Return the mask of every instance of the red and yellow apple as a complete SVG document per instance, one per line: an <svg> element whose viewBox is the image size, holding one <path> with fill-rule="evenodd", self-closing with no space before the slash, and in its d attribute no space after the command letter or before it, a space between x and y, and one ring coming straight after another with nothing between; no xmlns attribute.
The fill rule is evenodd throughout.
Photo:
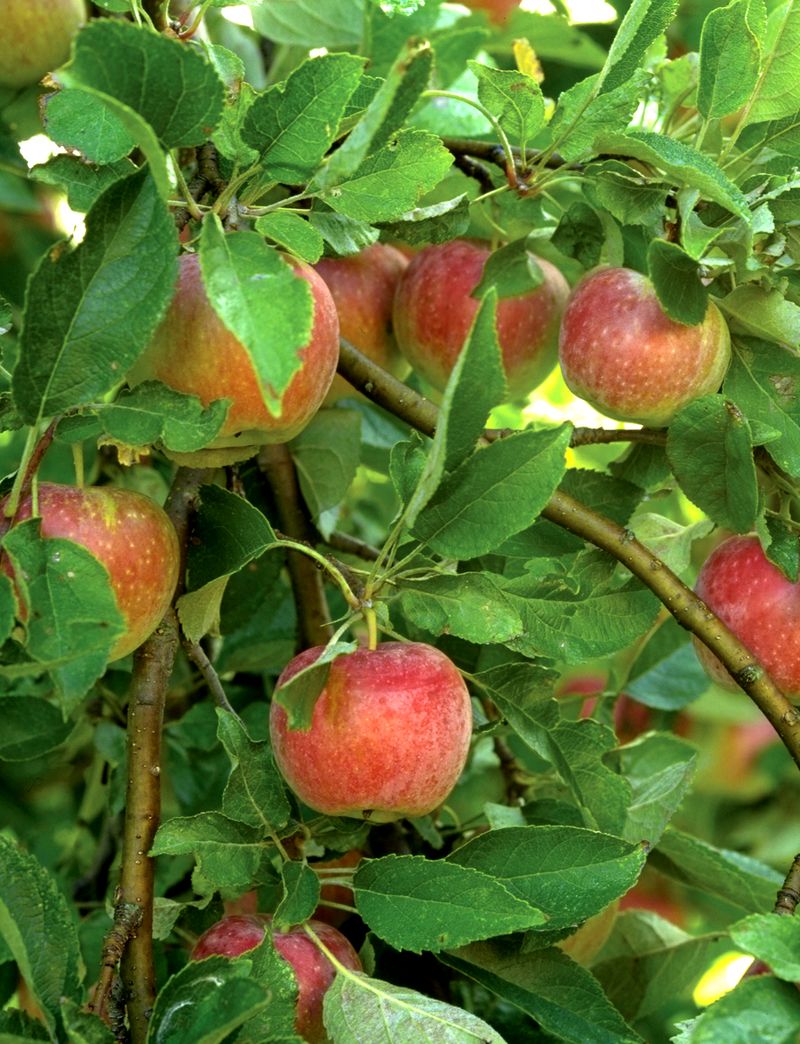
<svg viewBox="0 0 800 1044"><path fill-rule="evenodd" d="M264 403L261 382L243 345L218 317L207 296L197 254L181 255L179 273L175 295L151 342L127 376L131 385L155 378L178 391L198 396L204 405L222 397L232 400L226 420L213 444L193 454L169 453L172 458L191 466L219 466L251 457L261 444L286 442L298 434L319 409L335 374L339 350L339 326L334 301L322 278L309 266L292 258L295 275L310 284L313 301L313 324L309 340L299 353L301 364L283 395L280 417L271 414Z"/></svg>
<svg viewBox="0 0 800 1044"><path fill-rule="evenodd" d="M731 359L730 337L724 318L715 304L710 301L703 321L693 327L674 321L663 311L651 282L643 275L630 269L609 267L589 272L574 289L565 310L560 330L559 357L564 378L571 391L611 418L654 426L667 425L680 408L697 398L718 391Z"/></svg>
<svg viewBox="0 0 800 1044"><path fill-rule="evenodd" d="M787 696L800 697L800 582L792 583L766 556L756 536L734 536L720 544L706 560L698 576L696 592L709 609L724 622L768 672ZM695 644L700 661L712 680L728 688L737 688L734 680L713 652L696 640Z"/></svg>
<svg viewBox="0 0 800 1044"><path fill-rule="evenodd" d="M398 345L414 369L435 387L443 389L465 343L480 304L471 294L479 282L491 252L488 246L474 241L454 240L444 244L427 247L414 257L399 282L394 305L394 327ZM553 265L542 259L536 259L544 274L544 282L535 289L519 295L498 300L496 319L498 339L511 398L523 398L543 380L555 365L559 323L569 291L565 278Z"/></svg>
<svg viewBox="0 0 800 1044"><path fill-rule="evenodd" d="M38 507L42 537L68 539L86 548L107 570L118 607L127 627L111 649L110 660L119 659L134 650L148 638L161 620L170 604L178 578L180 555L177 536L170 520L161 507L141 493L109 486L81 488L42 482L38 490ZM17 515L18 522L32 517L32 502L30 496L21 502ZM0 536L7 530L8 522L3 513L6 498L0 504Z"/></svg>
<svg viewBox="0 0 800 1044"><path fill-rule="evenodd" d="M434 811L448 796L463 770L469 748L472 724L470 697L463 680L453 663L441 651L422 643L387 642L372 650L363 648L333 660L325 687L316 701L309 730L290 729L285 709L273 698L270 717L272 745L278 767L292 789L311 808L330 815L361 817L376 822L389 822L404 817L418 817ZM276 690L319 657L323 647L315 647L301 653L288 664L277 681Z"/></svg>
<svg viewBox="0 0 800 1044"><path fill-rule="evenodd" d="M284 932L272 930L272 939L275 949L292 967L297 982L298 992L295 1027L299 1036L313 1044L327 1040L323 1023L323 999L336 974L334 966L306 933L301 925ZM216 955L236 957L260 945L272 918L267 915L234 915L225 917L207 930L197 941L190 959L199 960ZM347 968L359 972L363 970L358 956L350 943L335 927L312 919L309 926L338 961Z"/></svg>
<svg viewBox="0 0 800 1044"><path fill-rule="evenodd" d="M397 347L392 327L392 307L397 284L409 261L400 251L389 245L378 243L351 257L321 259L314 267L330 290L337 309L341 336L385 370L398 377L404 376L408 367ZM325 401L327 406L340 398L359 394L343 377L336 375Z"/></svg>
<svg viewBox="0 0 800 1044"><path fill-rule="evenodd" d="M85 0L4 0L0 14L2 18L2 42L0 46L0 87L22 88L37 83L45 74L59 67L69 58L72 38L87 17Z"/></svg>
<svg viewBox="0 0 800 1044"><path fill-rule="evenodd" d="M519 6L520 0L459 0L459 2L472 10L481 10L486 12L490 20L496 23L501 24L505 23L514 9Z"/></svg>

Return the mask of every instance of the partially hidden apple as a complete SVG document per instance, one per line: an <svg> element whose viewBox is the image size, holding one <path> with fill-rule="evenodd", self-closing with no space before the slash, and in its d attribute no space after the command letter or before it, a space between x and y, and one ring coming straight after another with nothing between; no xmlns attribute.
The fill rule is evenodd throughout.
<svg viewBox="0 0 800 1044"><path fill-rule="evenodd" d="M653 426L667 426L679 409L695 399L718 391L731 359L730 337L726 322L716 305L710 301L703 321L691 327L673 320L664 312L648 277L627 268L611 267L591 271L575 286L562 319L558 355L566 384L577 395L611 418Z"/></svg>
<svg viewBox="0 0 800 1044"><path fill-rule="evenodd" d="M719 617L757 659L787 696L800 697L800 582L792 583L766 556L756 536L734 536L721 543L706 560L698 575L696 593L714 614ZM729 689L738 687L718 658L703 644L695 639L695 645L700 661L712 680Z"/></svg>
<svg viewBox="0 0 800 1044"><path fill-rule="evenodd" d="M69 58L72 38L87 17L85 0L4 0L0 13L2 17L2 34L0 46L0 87L22 88L35 84L47 73L59 67Z"/></svg>
<svg viewBox="0 0 800 1044"><path fill-rule="evenodd" d="M398 345L414 369L436 388L443 389L465 343L480 303L470 295L480 280L491 252L488 246L475 241L454 240L444 244L428 246L414 257L400 280L394 304L394 327ZM562 274L546 260L536 258L545 279L535 290L498 300L496 320L498 338L511 399L523 398L545 378L555 365L559 324L569 288Z"/></svg>
<svg viewBox="0 0 800 1044"><path fill-rule="evenodd" d="M41 518L41 533L46 538L65 538L83 546L107 569L117 604L127 627L111 649L110 660L119 659L134 650L148 638L161 620L170 604L178 579L180 556L177 535L168 516L156 503L140 493L111 486L82 488L42 482L38 489L38 513ZM18 522L32 518L32 501L30 495L21 502L17 515ZM9 525L3 513L7 497L0 501L0 537Z"/></svg>
<svg viewBox="0 0 800 1044"><path fill-rule="evenodd" d="M610 936L616 920L620 902L616 900L600 912L589 918L569 936L555 944L578 963L584 966L590 966L594 959L600 952Z"/></svg>
<svg viewBox="0 0 800 1044"><path fill-rule="evenodd" d="M613 713L613 726L620 744L627 744L653 728L653 713L652 709L636 700L627 693L622 692L615 699ZM555 695L559 697L581 696L586 697L582 702L579 717L583 719L591 717L596 707L598 698L605 689L607 682L606 676L600 673L588 673L568 678L557 687ZM679 735L686 735L690 726L686 716L678 713L674 722L673 731Z"/></svg>
<svg viewBox="0 0 800 1044"><path fill-rule="evenodd" d="M333 660L325 687L316 701L309 730L290 729L285 709L273 698L270 716L272 745L279 769L295 793L313 809L331 815L358 817L381 823L428 814L445 801L462 772L469 748L472 724L469 693L456 667L442 652L424 643L386 642L371 650L363 648ZM321 655L322 646L299 653L285 668L276 685L277 690Z"/></svg>
<svg viewBox="0 0 800 1044"><path fill-rule="evenodd" d="M485 11L490 20L498 24L502 24L506 22L515 8L519 6L520 0L458 0L465 6L473 10L480 10Z"/></svg>
<svg viewBox="0 0 800 1044"><path fill-rule="evenodd" d="M178 391L198 396L204 405L222 397L232 400L226 421L212 445L195 453L169 453L179 463L201 467L221 466L251 457L261 444L286 442L298 434L315 414L322 403L335 374L339 350L339 325L334 301L322 278L309 266L292 258L295 275L310 284L313 300L313 324L309 340L299 353L301 364L283 395L280 416L273 416L264 404L260 380L244 347L214 311L204 288L198 254L182 254L177 285L170 307L149 344L127 376L132 386L153 378Z"/></svg>
<svg viewBox="0 0 800 1044"><path fill-rule="evenodd" d="M328 286L337 309L341 336L383 368L397 377L403 377L408 369L407 363L398 350L392 327L392 307L398 281L408 264L408 259L398 250L388 244L376 243L354 256L338 258L323 258L313 266ZM325 400L327 406L341 398L360 395L343 377L336 375Z"/></svg>
<svg viewBox="0 0 800 1044"><path fill-rule="evenodd" d="M335 968L300 925L285 931L272 930L272 939L275 949L292 967L298 986L295 1029L303 1039L314 1044L327 1040L323 1023L323 999L336 974ZM207 930L197 941L191 955L191 960L199 960L216 955L236 957L260 945L271 922L271 916L252 914L226 916ZM309 926L338 961L347 968L359 972L363 970L359 957L349 941L335 928L320 921L310 920Z"/></svg>

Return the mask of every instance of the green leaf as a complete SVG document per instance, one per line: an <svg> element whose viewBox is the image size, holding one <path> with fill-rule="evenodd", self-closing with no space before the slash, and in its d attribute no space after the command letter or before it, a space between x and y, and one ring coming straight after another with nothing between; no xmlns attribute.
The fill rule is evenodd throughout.
<svg viewBox="0 0 800 1044"><path fill-rule="evenodd" d="M341 146L334 152L312 183L311 188L315 190L346 180L355 172L368 156L384 146L391 135L400 128L428 84L433 66L433 53L429 40L411 39L405 44L392 67L371 101L363 116Z"/></svg>
<svg viewBox="0 0 800 1044"><path fill-rule="evenodd" d="M223 102L223 85L215 70L198 49L186 46L175 39L137 28L127 21L106 19L93 21L76 37L72 61L59 74L59 81L72 88L89 88L98 98L115 100L139 115L149 125L165 148L183 147L202 144L210 135L221 115ZM118 115L118 107L112 107L112 112Z"/></svg>
<svg viewBox="0 0 800 1044"><path fill-rule="evenodd" d="M246 349L256 371L265 406L277 417L280 413L282 395L302 364L298 352L310 339L314 309L311 290L306 281L295 276L290 265L255 232L224 233L218 217L212 215L203 222L200 243L200 262L204 285L210 302L221 320Z"/></svg>
<svg viewBox="0 0 800 1044"><path fill-rule="evenodd" d="M222 799L222 810L225 816L268 833L286 826L290 816L290 810L282 779L275 765L270 745L265 741L254 742L249 736L242 721L230 712L217 708L218 722L218 735L231 761L232 769Z"/></svg>
<svg viewBox="0 0 800 1044"><path fill-rule="evenodd" d="M795 115L800 107L800 84L798 58L800 47L800 10L794 0L788 0L770 12L763 47L764 56L760 74L747 103L745 124L779 119Z"/></svg>
<svg viewBox="0 0 800 1044"><path fill-rule="evenodd" d="M282 862L281 872L283 886L283 896L274 914L274 926L282 931L308 920L314 912L320 900L320 882L316 873L305 863L293 860Z"/></svg>
<svg viewBox="0 0 800 1044"><path fill-rule="evenodd" d="M16 613L16 600L13 587L10 578L5 575L0 575L0 647L12 635Z"/></svg>
<svg viewBox="0 0 800 1044"><path fill-rule="evenodd" d="M639 66L649 46L667 27L672 20L677 8L677 0L634 0L628 8L611 45L605 64L600 74L600 84L603 92L609 92L630 78Z"/></svg>
<svg viewBox="0 0 800 1044"><path fill-rule="evenodd" d="M198 589L213 580L236 572L277 543L277 537L265 516L256 508L241 497L218 486L204 485L200 489L193 536L188 553L187 582L190 590Z"/></svg>
<svg viewBox="0 0 800 1044"><path fill-rule="evenodd" d="M663 217L666 204L666 190L663 185L651 183L634 167L616 160L593 163L588 172L591 178L586 187L588 197L596 208L607 210L614 218L623 224L638 224L649 226ZM685 221L680 231L685 235ZM720 230L714 230L718 235Z"/></svg>
<svg viewBox="0 0 800 1044"><path fill-rule="evenodd" d="M107 438L129 446L142 447L160 442L169 449L180 452L191 452L207 446L216 436L224 422L228 410L227 400L215 400L205 408L196 396L181 393L156 381L147 381L131 389L123 389L112 403L95 408L101 434Z"/></svg>
<svg viewBox="0 0 800 1044"><path fill-rule="evenodd" d="M334 1040L343 1041L369 1040L369 1044L420 1044L424 1041L434 1041L438 1044L504 1044L503 1037L475 1015L412 990L361 975L339 974L325 995L324 1010L325 1028Z"/></svg>
<svg viewBox="0 0 800 1044"><path fill-rule="evenodd" d="M662 308L671 319L689 325L701 323L708 312L708 290L700 280L700 265L676 244L655 238L650 244L647 256L648 272Z"/></svg>
<svg viewBox="0 0 800 1044"><path fill-rule="evenodd" d="M443 955L440 959L449 966L477 981L493 994L515 1005L535 1019L541 1030L559 1040L582 1044L590 1040L594 1044L631 1044L642 1040L627 1024L605 995L600 985L589 972L555 948L526 954L518 940L504 939L473 944Z"/></svg>
<svg viewBox="0 0 800 1044"><path fill-rule="evenodd" d="M12 386L15 402L27 424L98 398L117 384L146 346L171 297L176 275L176 233L170 214L158 197L154 183L144 170L112 185L97 201L88 216L85 240L72 253L57 245L43 260L29 279L17 366L14 372Z"/></svg>
<svg viewBox="0 0 800 1044"><path fill-rule="evenodd" d="M537 81L530 76L516 70L496 69L476 61L471 60L466 63L478 80L478 98L487 110L496 118L507 135L523 147L536 136L545 124L545 109L542 91Z"/></svg>
<svg viewBox="0 0 800 1044"><path fill-rule="evenodd" d="M324 210L311 210L309 217L310 224L317 230L334 253L339 256L348 256L359 252L379 239L379 231L370 225L346 216Z"/></svg>
<svg viewBox="0 0 800 1044"><path fill-rule="evenodd" d="M79 89L66 89L45 97L43 104L43 123L49 137L59 145L78 150L86 159L95 164L102 165L121 162L138 143L154 162L153 176L163 197L166 198L168 182L166 167L155 134L137 114L93 92Z"/></svg>
<svg viewBox="0 0 800 1044"><path fill-rule="evenodd" d="M219 889L224 889L232 894L240 894L251 888L264 850L264 828L255 828L229 818L218 812L204 812L194 816L172 818L160 826L149 854L154 856L193 854L198 862L193 878L193 884L200 894L209 896Z"/></svg>
<svg viewBox="0 0 800 1044"><path fill-rule="evenodd" d="M12 563L21 599L27 610L26 633L26 652L43 670L49 670L55 680L65 714L70 712L104 671L112 645L125 629L124 621L119 611L106 568L82 546L65 539L45 539L40 536L40 520L32 519L13 527L4 537L2 546Z"/></svg>
<svg viewBox="0 0 800 1044"><path fill-rule="evenodd" d="M247 953L247 959L252 967L249 978L268 991L270 1003L249 1021L240 1031L236 1039L241 1044L298 1044L301 1040L294 1029L298 990L297 978L291 965L275 949L270 933L266 933L261 945Z"/></svg>
<svg viewBox="0 0 800 1044"><path fill-rule="evenodd" d="M422 130L405 129L396 133L384 147L367 158L348 179L334 186L327 187L318 194L333 210L360 221L371 222L396 221L406 212L417 205L422 196L436 186L452 164L452 155L442 144L438 136Z"/></svg>
<svg viewBox="0 0 800 1044"><path fill-rule="evenodd" d="M147 1044L175 1044L179 1041L191 1041L197 1044L219 1044L252 1016L265 1008L271 1001L270 992L250 978L251 962L246 957L233 960L219 955L187 964L167 981L156 999L150 1019L147 1036Z"/></svg>
<svg viewBox="0 0 800 1044"><path fill-rule="evenodd" d="M512 893L503 883L480 871L456 865L444 860L430 860L420 856L390 855L381 859L362 860L355 875L354 890L358 911L373 932L396 949L435 952L454 946L543 924L546 918L539 909Z"/></svg>
<svg viewBox="0 0 800 1044"><path fill-rule="evenodd" d="M471 293L472 298L482 299L491 288L495 288L500 299L522 295L540 286L544 280L544 274L534 255L529 248L532 240L527 236L499 248L491 253L485 265L479 281Z"/></svg>
<svg viewBox="0 0 800 1044"><path fill-rule="evenodd" d="M697 108L706 119L719 118L735 112L747 102L758 80L761 60L761 51L758 37L751 26L750 11L752 0L734 0L726 6L709 11L703 23L700 48L699 80L697 94Z"/></svg>
<svg viewBox="0 0 800 1044"><path fill-rule="evenodd" d="M771 908L783 879L781 875L761 862L729 850L718 848L673 828L668 828L651 857L651 861L656 869L694 888L699 888L747 913L758 913Z"/></svg>
<svg viewBox="0 0 800 1044"><path fill-rule="evenodd" d="M687 572L691 563L693 541L707 537L713 528L713 522L707 519L702 519L692 524L685 526L664 516L644 511L631 520L631 528L637 539L646 546L677 575L682 576Z"/></svg>
<svg viewBox="0 0 800 1044"><path fill-rule="evenodd" d="M77 998L79 986L79 945L76 928L69 905L53 879L35 857L24 852L8 837L0 837L0 938L4 939L50 1031L54 1031L62 996Z"/></svg>
<svg viewBox="0 0 800 1044"><path fill-rule="evenodd" d="M99 166L88 164L75 156L57 155L44 164L33 167L30 176L36 180L63 188L67 193L67 200L71 209L82 212L89 211L98 198L110 185L134 172L135 168L131 161L124 158L108 164Z"/></svg>
<svg viewBox="0 0 800 1044"><path fill-rule="evenodd" d="M551 239L553 246L566 256L575 258L584 269L589 269L600 263L606 244L606 225L598 212L592 207L581 201L571 204L562 215Z"/></svg>
<svg viewBox="0 0 800 1044"><path fill-rule="evenodd" d="M31 696L17 696L10 695L0 698L0 710L3 720L3 728L0 740L0 761L22 761L39 757L57 748L69 737L75 727L73 722L65 721L60 710L49 701Z"/></svg>
<svg viewBox="0 0 800 1044"><path fill-rule="evenodd" d="M777 464L794 476L800 473L800 363L794 352L763 342L753 342L746 344L738 343L734 351L732 363L723 387L723 393L737 404L751 423L765 425L777 430L782 434L779 439L768 444L768 451Z"/></svg>
<svg viewBox="0 0 800 1044"><path fill-rule="evenodd" d="M758 485L753 457L753 442L748 420L736 404L720 395L701 397L682 408L670 424L667 442L667 454L676 477L686 495L718 524L739 533L749 532L754 525L759 505Z"/></svg>
<svg viewBox="0 0 800 1044"><path fill-rule="evenodd" d="M327 54L320 57L308 59L295 69L285 81L269 88L254 100L247 113L242 131L244 141L259 152L264 171L273 179L287 181L292 184L307 180L316 169L333 142L348 101L359 83L364 65L364 58L346 54Z"/></svg>
<svg viewBox="0 0 800 1044"><path fill-rule="evenodd" d="M766 963L774 975L790 982L800 981L800 920L795 916L783 916L771 913L752 915L732 926L730 932L733 942L743 950Z"/></svg>
<svg viewBox="0 0 800 1044"><path fill-rule="evenodd" d="M718 302L720 307L736 327L749 334L770 339L787 346L794 346L800 338L800 306L787 299L777 290L770 290L750 284L738 287Z"/></svg>
<svg viewBox="0 0 800 1044"><path fill-rule="evenodd" d="M308 221L299 215L285 210L278 210L258 218L255 223L255 230L261 235L265 236L290 253L312 264L321 258L324 248L323 236Z"/></svg>
<svg viewBox="0 0 800 1044"><path fill-rule="evenodd" d="M685 630L673 619L668 619L658 627L634 661L625 684L625 692L644 705L665 710L677 710L687 705L704 692L708 686L708 679L699 663L691 641ZM713 528L710 522L704 521L699 523L707 533Z"/></svg>
<svg viewBox="0 0 800 1044"><path fill-rule="evenodd" d="M553 140L557 145L559 154L570 163L587 156L596 154L595 141L601 135L625 131L629 125L639 103L648 78L644 71L634 73L630 79L606 93L599 93L600 75L593 75L573 85L559 96L555 112L550 125Z"/></svg>
<svg viewBox="0 0 800 1044"><path fill-rule="evenodd" d="M564 454L569 441L569 426L564 426L540 431L526 430L496 441L475 453L446 478L418 518L413 532L416 536L434 550L448 557L473 558L493 550L505 539L532 523L553 493L565 470Z"/></svg>
<svg viewBox="0 0 800 1044"><path fill-rule="evenodd" d="M277 43L314 47L358 46L361 39L365 0L325 0L324 5L315 0L278 0L267 5L259 4L252 9L255 28L262 35Z"/></svg>
<svg viewBox="0 0 800 1044"><path fill-rule="evenodd" d="M776 565L792 583L796 583L800 574L800 547L797 531L784 520L773 516L766 516L766 525L771 541L765 551L768 559Z"/></svg>
<svg viewBox="0 0 800 1044"><path fill-rule="evenodd" d="M675 139L648 131L632 131L625 134L601 134L595 143L597 150L601 152L639 160L652 165L658 170L663 171L677 187L689 186L698 189L704 197L718 203L732 213L748 221L750 213L746 199L740 190L722 171L719 166L704 154Z"/></svg>
<svg viewBox="0 0 800 1044"><path fill-rule="evenodd" d="M355 651L358 647L356 642L335 642L326 646L322 653L310 664L297 672L273 692L273 700L286 710L288 727L292 729L306 731L310 728L315 704L326 684L332 662L338 657Z"/></svg>
<svg viewBox="0 0 800 1044"><path fill-rule="evenodd" d="M324 410L317 413L305 429L288 444L297 472L302 494L313 518L318 520L322 512L338 505L344 498L355 476L360 459L360 437L361 419L359 414L350 410Z"/></svg>
<svg viewBox="0 0 800 1044"><path fill-rule="evenodd" d="M566 826L527 826L506 828L478 835L449 855L446 861L479 870L503 883L513 894L544 911L548 918L547 929L576 925L605 908L611 902L628 891L637 880L645 861L646 851L642 845L633 845L619 838L580 827Z"/></svg>
<svg viewBox="0 0 800 1044"><path fill-rule="evenodd" d="M695 768L698 753L693 746L675 736L664 733L650 733L621 748L618 755L619 770L632 787L632 795L623 836L632 843L645 838L651 846L657 844L671 818L687 794Z"/></svg>
<svg viewBox="0 0 800 1044"><path fill-rule="evenodd" d="M399 600L404 613L417 626L436 636L453 635L478 644L503 643L522 633L523 625L520 615L490 574L476 572L441 576L400 585Z"/></svg>
<svg viewBox="0 0 800 1044"><path fill-rule="evenodd" d="M678 1040L683 1044L716 1044L720 1041L730 1044L750 1044L754 1039L772 1044L794 1044L800 1019L800 994L794 986L768 977L757 977L743 980L736 989L724 996L703 1013Z"/></svg>
<svg viewBox="0 0 800 1044"><path fill-rule="evenodd" d="M96 1014L80 1009L75 1001L66 998L62 1000L61 1011L70 1044L114 1044L115 1038L109 1027Z"/></svg>

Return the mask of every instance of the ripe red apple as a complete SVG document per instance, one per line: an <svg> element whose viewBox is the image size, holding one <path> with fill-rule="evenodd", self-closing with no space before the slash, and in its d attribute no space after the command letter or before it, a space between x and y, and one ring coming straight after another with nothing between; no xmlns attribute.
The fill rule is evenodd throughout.
<svg viewBox="0 0 800 1044"><path fill-rule="evenodd" d="M250 358L241 343L224 325L207 298L197 254L181 255L179 275L174 298L152 341L127 376L131 385L154 378L181 392L197 395L205 405L219 397L233 400L224 426L211 446L194 454L169 453L173 458L191 466L218 466L251 457L261 444L286 442L299 433L319 408L335 374L339 349L339 326L334 301L323 280L309 265L291 259L297 277L306 280L312 291L314 311L311 337L299 353L302 363L283 395L281 417L272 416L263 402L261 385Z"/></svg>
<svg viewBox="0 0 800 1044"><path fill-rule="evenodd" d="M800 582L792 583L768 560L756 536L734 536L720 544L706 560L698 576L696 593L742 642L759 661L787 696L800 697ZM696 640L696 647L701 663L712 680L728 688L738 688L733 679L714 654Z"/></svg>
<svg viewBox="0 0 800 1044"><path fill-rule="evenodd" d="M459 0L463 5L473 10L482 10L486 12L490 20L501 25L509 18L511 13L519 4L521 0Z"/></svg>
<svg viewBox="0 0 800 1044"><path fill-rule="evenodd" d="M394 305L394 327L399 347L416 371L437 388L443 389L462 349L480 303L470 295L479 282L491 252L487 245L465 240L454 240L445 244L426 247L414 257L399 282ZM569 290L565 279L555 267L543 259L537 259L546 277L541 285L528 293L499 300L497 308L497 332L511 398L523 398L545 378L555 364L559 322Z"/></svg>
<svg viewBox="0 0 800 1044"><path fill-rule="evenodd" d="M0 49L0 86L15 88L26 87L36 83L47 73L59 67L69 58L72 37L86 20L86 6L83 0L4 0L2 7L2 45Z"/></svg>
<svg viewBox="0 0 800 1044"><path fill-rule="evenodd" d="M296 926L285 932L273 930L272 938L276 951L291 965L297 981L298 991L295 1027L298 1034L308 1042L321 1042L327 1039L323 1023L323 999L335 976L335 968L300 926ZM235 957L259 945L271 920L268 915L240 915L224 917L199 937L190 958L199 960L216 955ZM359 957L348 940L333 926L311 919L309 925L328 949L345 967L358 972L363 970Z"/></svg>
<svg viewBox="0 0 800 1044"><path fill-rule="evenodd" d="M309 807L330 815L355 816L381 823L428 814L446 799L461 774L468 752L472 725L470 697L458 670L444 654L427 644L387 642L372 650L363 648L334 660L325 686L314 707L310 730L289 729L286 711L274 699L271 706L270 729L277 764L290 786ZM287 665L277 682L276 690L319 657L323 647L316 647L300 653Z"/></svg>
<svg viewBox="0 0 800 1044"><path fill-rule="evenodd" d="M681 407L701 396L717 392L730 362L730 338L727 326L717 306L710 301L703 322L691 327L670 319L662 309L650 280L640 273L624 268L604 268L588 273L573 290L561 323L559 358L565 381L573 392L611 418L654 426L666 426Z"/></svg>
<svg viewBox="0 0 800 1044"><path fill-rule="evenodd" d="M163 617L171 601L178 578L180 556L177 535L166 513L154 502L140 493L110 486L81 488L41 482L38 491L38 506L42 535L47 538L65 538L83 546L107 568L119 609L125 621L126 629L111 649L109 660L119 659L134 650L148 638ZM21 502L17 517L20 522L32 516L32 500L29 496ZM3 512L7 498L0 502L0 536L6 531L8 524Z"/></svg>
<svg viewBox="0 0 800 1044"><path fill-rule="evenodd" d="M352 888L343 884L326 884L327 875L322 875L320 879L320 898L321 902L314 912L315 918L337 927L348 917L348 912L331 906L322 905L322 901L331 902L353 906L354 898ZM363 857L362 853L356 849L352 849L342 855L331 859L320 861L315 860L309 864L314 870L327 869L336 869L351 870L357 867Z"/></svg>
<svg viewBox="0 0 800 1044"><path fill-rule="evenodd" d="M398 377L404 376L408 368L405 360L398 350L392 327L392 306L398 281L409 262L400 251L389 245L376 243L354 256L341 258L323 258L314 267L325 282L334 300L338 314L341 336L383 368ZM325 401L326 405L330 405L340 398L359 394L343 377L336 375Z"/></svg>
<svg viewBox="0 0 800 1044"><path fill-rule="evenodd" d="M623 691L617 696L614 704L613 719L614 730L621 744L628 744L654 727L652 709L636 700ZM599 673L573 676L560 684L555 693L557 697L584 696L579 717L583 719L592 716L597 703L597 698L605 689L607 682L606 676ZM678 714L674 722L673 729L677 735L686 735L688 730L688 721L685 715Z"/></svg>

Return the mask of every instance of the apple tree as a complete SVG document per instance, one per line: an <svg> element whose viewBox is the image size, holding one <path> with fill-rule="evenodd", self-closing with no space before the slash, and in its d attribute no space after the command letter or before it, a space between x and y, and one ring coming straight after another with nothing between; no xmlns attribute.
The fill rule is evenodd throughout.
<svg viewBox="0 0 800 1044"><path fill-rule="evenodd" d="M798 0L614 0L610 3L408 0L6 0L0 20L0 866L0 1041L173 1042L667 1042L794 1041L800 1021L800 710L800 64Z"/></svg>

